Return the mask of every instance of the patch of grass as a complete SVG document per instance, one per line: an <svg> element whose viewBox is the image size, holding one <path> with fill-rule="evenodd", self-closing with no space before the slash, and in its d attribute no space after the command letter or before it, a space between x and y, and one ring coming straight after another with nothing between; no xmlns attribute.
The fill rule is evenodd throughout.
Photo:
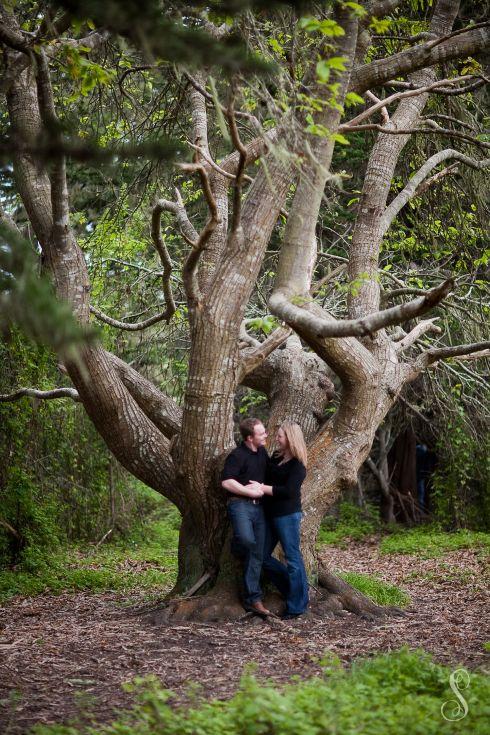
<svg viewBox="0 0 490 735"><path fill-rule="evenodd" d="M381 530L381 523L378 510L373 506L367 505L364 509L349 503L344 502L339 505L338 517L330 516L324 519L320 528L317 542L317 546L328 545L333 545L346 546L349 540L359 541Z"/></svg>
<svg viewBox="0 0 490 735"><path fill-rule="evenodd" d="M378 605L384 605L401 607L405 607L409 605L411 601L410 596L400 588L392 584L387 583L377 577L370 575L351 572L340 572L339 574L344 580L369 598Z"/></svg>
<svg viewBox="0 0 490 735"><path fill-rule="evenodd" d="M486 553L490 552L490 533L472 531L464 529L452 532L445 532L436 527L425 526L396 532L382 539L379 547L382 554L407 554L424 558L433 558L442 556L446 553L460 549L477 549Z"/></svg>
<svg viewBox="0 0 490 735"><path fill-rule="evenodd" d="M30 596L46 592L59 593L68 590L82 590L99 591L144 589L149 590L170 588L175 579L177 571L177 550L180 519L177 509L171 508L165 516L145 529L141 528L128 540L104 544L97 548L89 545L81 545L66 547L50 553L34 548L29 549L22 562L15 570L0 570L0 599L4 600L18 594Z"/></svg>
<svg viewBox="0 0 490 735"><path fill-rule="evenodd" d="M34 735L154 735L160 733L171 735L325 735L333 734L396 735L487 735L490 694L490 676L471 673L469 686L460 692L467 705L467 714L452 721L442 716L458 718L457 701L450 687L451 669L434 663L428 654L404 648L395 652L357 660L348 671L343 669L338 659L329 653L323 658L323 674L304 681L292 683L280 689L269 683L258 680L250 671L244 674L237 692L230 700L197 701L193 706L181 707L171 706L172 693L164 688L155 676L136 680L126 688L136 693L138 703L131 711L122 713L115 722L108 725L36 725Z"/></svg>

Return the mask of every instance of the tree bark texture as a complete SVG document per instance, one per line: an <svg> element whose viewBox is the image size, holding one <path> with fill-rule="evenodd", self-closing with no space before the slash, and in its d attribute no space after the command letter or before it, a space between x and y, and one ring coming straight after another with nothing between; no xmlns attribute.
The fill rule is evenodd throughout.
<svg viewBox="0 0 490 735"><path fill-rule="evenodd" d="M270 433L285 419L299 421L309 442L309 467L303 493L303 549L308 568L313 575L317 564L315 546L320 522L342 492L356 483L358 470L369 454L376 431L407 381L414 380L426 364L407 361L382 329L375 336L326 338L299 324L282 307L283 303L330 323L335 320L315 303L309 292L316 259L316 225L327 182L344 98L348 90L365 91L406 72L419 87L436 79L436 64L483 49L489 30L480 28L432 46L428 42L385 59L353 68L367 31L349 10L336 5L334 16L346 32L337 42L336 54L344 59L345 70L337 75L336 106L326 104L314 119L331 133L323 139L306 133L302 113L293 113L280 128L247 144L245 157L233 153L217 168L210 165L206 103L200 92L192 86L189 98L197 163L206 174L216 213L214 227L199 261L198 277L199 295L187 299L191 342L188 375L182 408L131 367L98 345L84 347L78 360L67 361L66 369L90 418L116 458L135 476L170 499L182 513L178 577L175 592L180 595L204 578L203 590L215 586L207 606L201 601L187 601L176 615L218 615L220 594L229 616L237 615L236 603L223 592L237 570L228 550L225 499L218 480L224 458L233 446L233 401L240 381L265 393L271 406ZM56 212L67 211L62 166L56 181L44 162L18 150L14 155L14 172L18 190L42 250L44 266L51 274L58 297L68 302L81 323L88 323L90 314L88 269L66 217L57 219ZM391 180L408 136L380 134L370 156L350 252L349 279L357 284L349 299L349 316L355 320L379 310L379 287L376 275ZM296 332L246 376L241 368L248 349L240 350L240 329L278 216L293 184L295 188L279 256L278 270L270 305L271 311L288 322ZM5 54L12 68L18 63L18 75L9 70L7 101L12 138L26 145L40 136L46 82L18 49L18 29L12 15L4 12L1 20L17 40ZM242 160L246 166L261 157L263 161L241 202L241 216L230 230L229 196ZM401 101L386 127L414 128L429 96L424 94ZM459 4L451 0L439 0L430 31L437 36L449 35ZM322 571L318 581L354 610L363 608L357 596L347 603L346 588ZM342 385L340 407L326 423L324 413L333 395L333 374ZM325 95L325 88L313 81L314 94ZM315 60L304 79L315 79ZM197 84L205 86L205 76L197 73Z"/></svg>

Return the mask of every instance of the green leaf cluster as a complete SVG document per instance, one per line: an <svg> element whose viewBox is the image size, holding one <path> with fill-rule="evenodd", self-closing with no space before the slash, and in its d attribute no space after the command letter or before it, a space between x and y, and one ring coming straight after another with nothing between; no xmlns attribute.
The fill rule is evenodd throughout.
<svg viewBox="0 0 490 735"><path fill-rule="evenodd" d="M489 714L490 677L482 673L472 673L469 687L464 692L468 707L468 716L455 722L442 718L441 705L455 697L449 685L450 668L434 663L429 655L420 650L412 651L405 647L397 651L358 660L347 670L343 668L338 658L327 651L320 661L322 673L307 680L290 684L280 689L256 678L249 668L242 676L238 690L231 699L202 701L193 706L172 706L172 692L164 688L156 677L138 678L124 688L137 696L138 704L130 711L122 714L110 725L81 727L60 725L36 726L35 735L96 735L154 735L159 732L168 735L331 735L337 734L390 735L395 732L402 735L486 734Z"/></svg>

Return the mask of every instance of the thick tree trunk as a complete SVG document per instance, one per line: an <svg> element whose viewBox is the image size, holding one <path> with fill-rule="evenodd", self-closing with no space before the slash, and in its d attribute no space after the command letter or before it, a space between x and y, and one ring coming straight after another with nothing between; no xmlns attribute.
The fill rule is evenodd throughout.
<svg viewBox="0 0 490 735"><path fill-rule="evenodd" d="M320 522L344 489L356 483L358 470L370 452L375 432L405 383L416 377L425 365L403 363L393 342L381 331L376 338L325 338L293 321L298 310L332 321L332 317L313 302L309 292L316 255L315 231L334 148L334 135L319 137L306 134L303 116L291 109L275 135L279 156L271 149L242 202L238 185L230 233L228 225L228 197L241 161L250 162L266 151L273 134L268 133L249 144L245 156L242 147L223 162L221 173L202 164L201 174L208 177L210 194L206 191L214 230L206 241L197 278L192 268L200 254L198 238L184 269L191 338L189 372L182 410L130 367L97 346L84 347L80 360L67 363L66 368L90 417L114 455L134 475L173 501L183 514L179 546L179 574L173 594L194 596L169 605L166 613L175 619L193 617L206 620L243 615L237 599L237 565L229 553L229 532L219 474L224 456L233 446L233 407L236 388L243 376L239 346L240 327L276 220L292 184L298 179L282 244L271 310L284 320L284 302L289 323L313 352L306 352L295 335L244 380L265 393L271 404L270 433L286 418L299 421L309 441L309 466L304 491L303 549L308 568L328 592L330 609L340 607L376 615L375 607L343 583L317 568L315 546ZM13 140L19 144L14 163L17 187L42 249L45 267L51 271L58 296L69 303L80 322L87 323L90 311L87 267L69 225L68 199L63 158L56 158L51 169L20 149L31 146L42 133L49 101L49 82L42 76L44 67L19 62L18 46L28 43L10 13L0 9L4 29L3 44L14 34L16 43L4 55L12 65L7 99ZM395 77L401 72L419 70L414 80L422 85L435 79L435 72L425 67L483 47L488 32L480 28L429 48L415 47L352 71L359 21L349 8L336 5L333 14L346 32L337 39L336 54L344 59L346 68L335 77L335 106L326 98L332 93L316 81L316 56L305 78L308 90L325 102L313 119L333 134L338 129L345 92L350 88L360 90ZM391 222L387 204L391 180L406 136L381 134L369 163L350 255L349 278L360 283L349 300L350 316L363 316L379 309L378 259L382 236ZM199 91L191 91L194 142L209 156L206 104ZM422 95L402 101L390 124L411 128L417 121L427 98ZM458 6L457 0L439 0L430 30L439 35L449 32ZM333 392L327 365L343 383L340 407L332 420L323 425L325 409ZM33 46L25 55L45 59Z"/></svg>
<svg viewBox="0 0 490 735"><path fill-rule="evenodd" d="M292 335L286 342L283 348L275 350L259 367L245 377L243 384L264 393L268 399L270 407L270 413L268 422L269 446L273 445L274 436L280 424L286 419L297 422L302 428L306 441L310 441L325 422L325 411L334 395L334 388L331 372L315 353L304 350L297 335Z"/></svg>

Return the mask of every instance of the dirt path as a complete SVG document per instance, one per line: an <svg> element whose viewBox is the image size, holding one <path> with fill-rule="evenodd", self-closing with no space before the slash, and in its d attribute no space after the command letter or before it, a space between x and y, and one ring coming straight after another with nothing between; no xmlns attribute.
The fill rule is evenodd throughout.
<svg viewBox="0 0 490 735"><path fill-rule="evenodd" d="M347 663L360 654L391 650L406 644L412 648L422 647L433 654L437 661L454 665L460 663L470 668L490 666L482 643L490 640L488 592L483 581L486 573L481 559L472 550L449 553L443 559L421 560L406 556L380 556L375 542L353 545L347 550L327 548L323 555L332 568L374 574L405 589L413 597L408 616L369 623L350 614L336 619L303 619L292 623L251 621L234 624L208 625L192 623L161 627L152 626L147 617L133 614L140 600L117 594L70 594L15 599L0 609L0 732L23 733L33 724L65 721L90 708L96 721L110 721L114 709L130 705L131 696L121 690L121 684L136 676L155 674L182 699L187 698L190 681L199 681L204 696L228 697L234 692L245 662L256 662L258 675L281 683L296 675L307 677L319 672L316 660L327 648Z"/></svg>

